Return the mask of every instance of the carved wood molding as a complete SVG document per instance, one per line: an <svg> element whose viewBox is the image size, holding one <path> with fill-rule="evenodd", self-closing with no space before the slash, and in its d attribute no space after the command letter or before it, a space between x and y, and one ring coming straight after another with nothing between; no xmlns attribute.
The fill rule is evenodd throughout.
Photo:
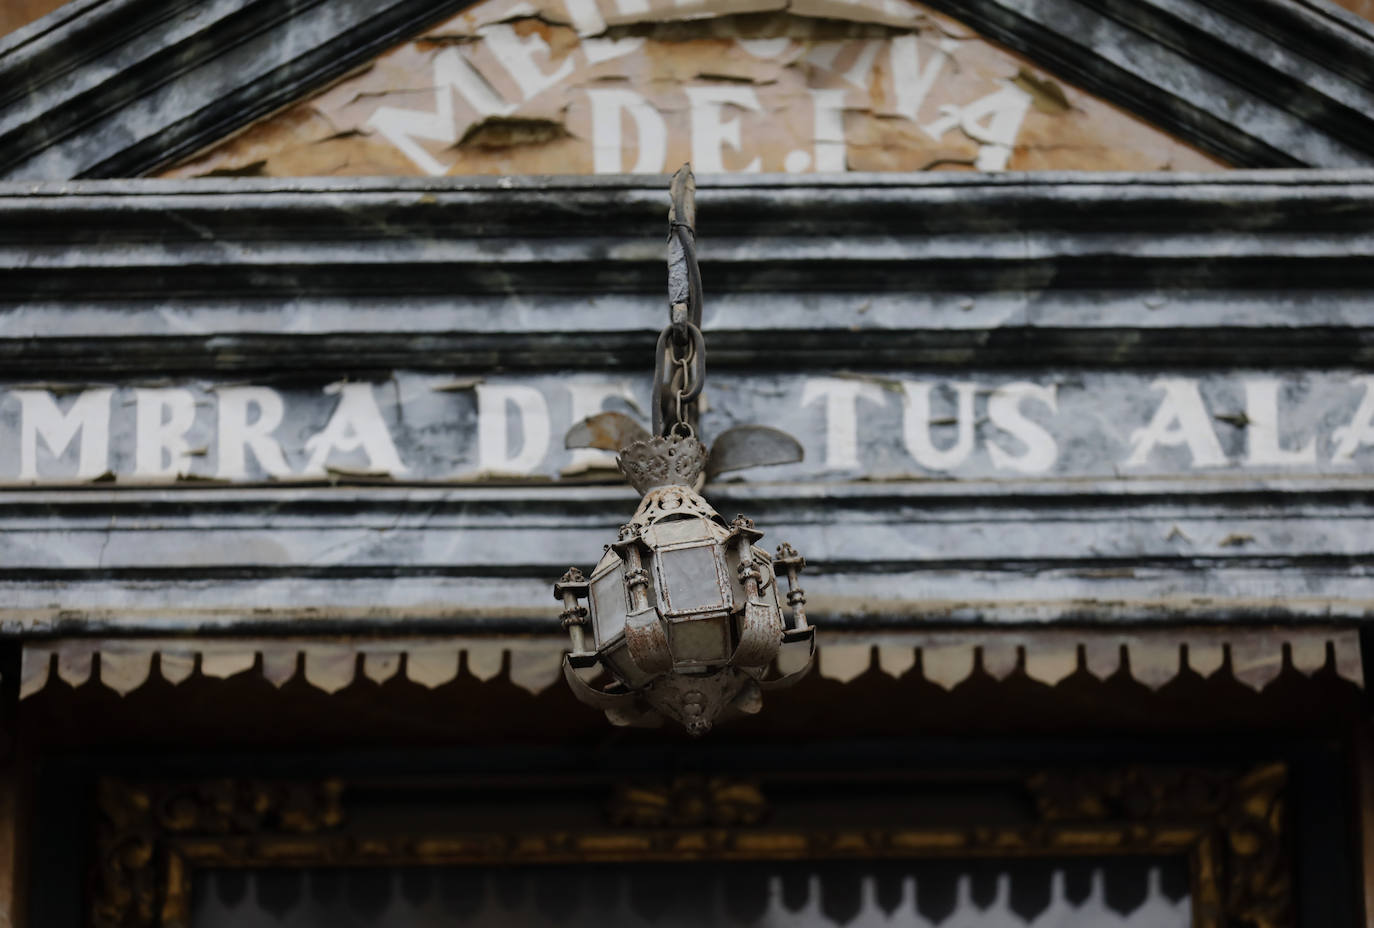
<svg viewBox="0 0 1374 928"><path fill-rule="evenodd" d="M606 818L612 826L659 827L740 826L757 825L767 817L770 808L757 784L723 778L683 775L666 784L618 784L606 809Z"/></svg>
<svg viewBox="0 0 1374 928"><path fill-rule="evenodd" d="M190 782L135 783L105 778L99 782L97 800L100 817L95 839L97 860L90 920L94 928L141 928L145 926L186 924L191 874L181 848L184 841L199 849L196 864L235 866L252 853L232 845L235 837L248 836L265 841L274 835L308 837L341 823L342 782L335 780L311 783L209 779Z"/></svg>
<svg viewBox="0 0 1374 928"><path fill-rule="evenodd" d="M680 777L662 784L617 785L603 811L606 827L575 830L366 835L345 828L346 794L341 781L280 783L221 780L168 784L101 781L97 871L89 918L96 928L174 928L189 925L191 878L197 869L377 866L381 867L767 860L1039 858L1128 855L1185 857L1189 863L1195 928L1291 928L1293 921L1291 864L1284 829L1285 766L1275 763L1245 771L1135 767L1098 771L1048 771L1033 775L1023 784L1035 816L1028 822L950 826L786 827L771 821L772 810L757 784L724 778Z"/></svg>
<svg viewBox="0 0 1374 928"><path fill-rule="evenodd" d="M1169 828L1168 823L1207 823L1193 848L1194 924L1283 928L1293 923L1291 864L1284 839L1286 766L1278 762L1257 767L1238 777L1200 769L1166 769L1136 768L1068 774L1038 774L1029 782L1041 819L1055 826L1068 826L1073 823L1118 822L1127 827L1148 822L1152 828Z"/></svg>

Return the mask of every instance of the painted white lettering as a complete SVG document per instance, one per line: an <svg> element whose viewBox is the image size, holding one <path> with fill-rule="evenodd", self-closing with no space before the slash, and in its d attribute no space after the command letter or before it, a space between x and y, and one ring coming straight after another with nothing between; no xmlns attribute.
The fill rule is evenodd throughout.
<svg viewBox="0 0 1374 928"><path fill-rule="evenodd" d="M915 121L923 104L945 63L946 59L951 57L958 43L951 39L945 39L940 42L934 55L921 68L917 37L913 35L898 35L891 40L889 54L896 112L907 119Z"/></svg>
<svg viewBox="0 0 1374 928"><path fill-rule="evenodd" d="M218 436L216 445L218 460L216 475L219 479L240 480L247 478L246 450L251 450L262 470L272 477L280 478L291 475L280 444L271 434L281 423L284 415L284 403L278 391L260 386L218 387L217 393ZM250 409L256 409L256 419L249 423Z"/></svg>
<svg viewBox="0 0 1374 928"><path fill-rule="evenodd" d="M37 463L37 444L41 437L54 458L61 457L79 432L81 436L76 479L89 480L101 475L107 470L111 389L100 388L82 391L64 415L51 393L40 390L16 390L12 393L20 401L20 481L36 481L40 479Z"/></svg>
<svg viewBox="0 0 1374 928"><path fill-rule="evenodd" d="M929 470L948 471L958 467L971 453L975 437L974 406L977 384L960 381L952 385L956 394L956 439L952 445L944 449L936 448L931 438L931 384L904 382L904 411L903 430L905 444L909 452L921 466Z"/></svg>
<svg viewBox="0 0 1374 928"><path fill-rule="evenodd" d="M1001 171L1007 169L1017 134L1031 103L1031 97L1016 86L1008 84L999 90L964 106L947 105L940 107L941 117L922 129L929 135L938 140L950 129L959 128L970 138L981 144L974 168L981 171Z"/></svg>
<svg viewBox="0 0 1374 928"><path fill-rule="evenodd" d="M370 471L394 476L408 471L398 454L376 401L371 384L339 382L326 386L323 393L340 397L331 417L323 430L305 441L305 450L311 455L303 472L304 476L325 476L330 456L336 451L346 453L362 449L368 458Z"/></svg>
<svg viewBox="0 0 1374 928"><path fill-rule="evenodd" d="M575 424L590 416L595 415L603 411L606 400L614 398L623 399L634 405L635 398L628 380L609 383L569 383L571 422ZM570 468L577 470L597 468L616 468L615 455L607 451L581 448L573 450L570 459Z"/></svg>
<svg viewBox="0 0 1374 928"><path fill-rule="evenodd" d="M663 170L667 149L667 129L663 117L638 93L621 89L587 90L590 99L593 142L593 170L599 174L621 172L622 131L621 111L629 112L635 127L638 156L630 173L658 173Z"/></svg>
<svg viewBox="0 0 1374 928"><path fill-rule="evenodd" d="M994 467L1028 473L1041 473L1049 470L1055 463L1057 456L1057 445L1053 436L1042 426L1026 417L1019 408L1023 400L1039 401L1053 412L1057 412L1057 389L1055 385L1044 386L1026 382L1016 382L1004 385L993 391L988 400L988 416L993 425L1013 436L1026 446L1026 452L1014 457L990 440L987 444L987 450Z"/></svg>
<svg viewBox="0 0 1374 928"><path fill-rule="evenodd" d="M529 474L543 462L549 448L551 428L547 404L541 392L534 387L512 384L502 385L480 384L476 388L478 398L479 446L479 468L484 473L507 474ZM508 450L508 422L507 409L512 404L519 412L519 450L512 455Z"/></svg>
<svg viewBox="0 0 1374 928"><path fill-rule="evenodd" d="M633 53L639 49L645 41L643 37L626 37L617 39L587 38L582 40L581 46L589 64L594 65Z"/></svg>
<svg viewBox="0 0 1374 928"><path fill-rule="evenodd" d="M766 60L770 60L778 58L792 46L794 39L784 36L772 38L756 39L737 38L735 43L747 53L754 57Z"/></svg>
<svg viewBox="0 0 1374 928"><path fill-rule="evenodd" d="M489 49L510 75L520 89L523 99L527 100L566 78L573 70L572 56L566 56L561 66L548 73L541 70L537 57L548 59L552 52L543 37L536 33L522 39L512 26L505 24L495 24L481 28L478 33L483 36Z"/></svg>
<svg viewBox="0 0 1374 928"><path fill-rule="evenodd" d="M651 10L648 0L615 0L616 16L612 17L612 21L619 23L636 20Z"/></svg>
<svg viewBox="0 0 1374 928"><path fill-rule="evenodd" d="M887 20L904 20L910 25L918 27L924 25L924 17L922 12L917 8L903 0L882 0L881 8Z"/></svg>
<svg viewBox="0 0 1374 928"><path fill-rule="evenodd" d="M627 55L643 47L644 40L642 36L623 38L594 38L606 31L606 19L595 0L562 0L567 8L567 18L571 19L583 46L583 54L587 56L587 65L594 65ZM617 5L621 12L627 12L624 7L633 7L632 12L646 12L650 7L641 0L621 0Z"/></svg>
<svg viewBox="0 0 1374 928"><path fill-rule="evenodd" d="M432 157L415 139L421 139L448 144L456 142L459 136L451 92L456 88L479 118L508 115L514 111L516 105L506 103L479 72L454 47L438 52L434 59L435 111L431 113L386 106L380 107L369 119L367 125L381 133L427 174L437 176L445 174L449 168Z"/></svg>
<svg viewBox="0 0 1374 928"><path fill-rule="evenodd" d="M736 150L741 148L741 123L739 118L724 120L721 115L723 106L729 105L756 112L762 109L753 88L728 86L685 87L691 107L692 161L696 173L728 173L724 164L723 149L727 145ZM761 157L756 157L741 171L748 174L761 171Z"/></svg>
<svg viewBox="0 0 1374 928"><path fill-rule="evenodd" d="M857 405L860 398L875 405L884 405L885 397L881 388L874 384L852 379L834 378L808 378L804 381L801 405L807 406L820 399L825 399L826 443L825 464L828 469L850 470L859 468L857 433Z"/></svg>
<svg viewBox="0 0 1374 928"><path fill-rule="evenodd" d="M814 164L817 172L844 172L847 166L847 152L843 118L845 91L833 89L809 90L813 103Z"/></svg>
<svg viewBox="0 0 1374 928"><path fill-rule="evenodd" d="M179 388L135 389L136 411L136 436L134 477L153 480L166 480L189 474L191 467L190 445L184 434L194 425L195 409L195 397L190 391Z"/></svg>
<svg viewBox="0 0 1374 928"><path fill-rule="evenodd" d="M1132 451L1125 464L1126 468L1144 466L1155 446L1175 447L1188 445L1194 467L1223 467L1227 461L1212 426L1195 380L1183 378L1160 378L1151 383L1152 389L1163 390L1165 395L1148 426L1133 431L1130 437Z"/></svg>
<svg viewBox="0 0 1374 928"><path fill-rule="evenodd" d="M860 43L860 49L858 54L848 70L843 75L843 79L851 84L864 90L868 90L869 76L881 47L882 42L870 40Z"/></svg>
<svg viewBox="0 0 1374 928"><path fill-rule="evenodd" d="M1356 452L1362 445L1374 445L1374 375L1363 375L1352 378L1352 386L1362 387L1364 391L1361 402L1348 425L1335 429L1331 437L1337 446L1333 454L1332 463L1339 464L1350 464Z"/></svg>
<svg viewBox="0 0 1374 928"><path fill-rule="evenodd" d="M834 71L839 54L844 48L846 43L838 41L823 41L813 43L804 56L804 60L809 63L825 70Z"/></svg>
<svg viewBox="0 0 1374 928"><path fill-rule="evenodd" d="M596 0L564 0L564 4L574 28L580 37L600 35L606 28L606 23Z"/></svg>
<svg viewBox="0 0 1374 928"><path fill-rule="evenodd" d="M1315 437L1299 450L1289 450L1281 447L1278 405L1281 382L1271 379L1245 381L1247 432L1247 457L1245 463L1249 466L1284 466L1311 465L1316 463L1316 441Z"/></svg>

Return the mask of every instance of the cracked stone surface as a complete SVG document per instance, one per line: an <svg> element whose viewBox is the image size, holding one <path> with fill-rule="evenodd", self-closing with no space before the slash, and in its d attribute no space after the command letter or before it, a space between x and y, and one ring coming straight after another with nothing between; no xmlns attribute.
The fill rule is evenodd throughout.
<svg viewBox="0 0 1374 928"><path fill-rule="evenodd" d="M165 177L663 172L691 160L698 173L965 170L1219 170L1225 165L978 36L952 19L903 0L713 0L685 5L652 0L487 0L383 54L337 83L164 172Z"/></svg>

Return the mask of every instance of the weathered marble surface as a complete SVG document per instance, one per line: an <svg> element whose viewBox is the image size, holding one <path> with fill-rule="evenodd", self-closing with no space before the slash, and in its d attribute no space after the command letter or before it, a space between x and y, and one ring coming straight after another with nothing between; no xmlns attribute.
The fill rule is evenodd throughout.
<svg viewBox="0 0 1374 928"><path fill-rule="evenodd" d="M1348 624L1374 615L1374 520L1367 477L1363 484L1192 479L1134 488L1124 482L1062 483L1031 487L992 481L945 483L720 484L706 489L718 509L753 516L770 545L787 539L807 555L808 614L828 628L1090 625L1115 627L1183 623ZM393 632L444 629L542 631L554 635L557 611L549 585L571 562L587 569L635 506L632 491L614 487L342 488L20 491L2 493L0 634L81 633L382 629Z"/></svg>
<svg viewBox="0 0 1374 928"><path fill-rule="evenodd" d="M876 482L1102 480L1326 478L1339 485L1374 475L1374 377L1359 369L1163 367L1109 371L1070 367L966 368L936 372L905 368L857 372L818 361L793 374L725 368L712 375L700 427L707 440L733 427L765 423L795 436L807 453L804 461L739 474L748 481ZM0 487L98 484L327 483L359 478L409 484L544 483L563 480L620 483L612 454L564 447L564 435L583 417L610 408L646 421L650 386L644 374L546 370L461 377L443 373L392 370L337 380L302 371L213 380L166 377L149 386L136 376L116 385L57 377L38 384L0 380Z"/></svg>
<svg viewBox="0 0 1374 928"><path fill-rule="evenodd" d="M166 168L346 77L378 55L468 7L463 0L337 0L284 6L274 0L212 0L175 7L146 0L77 1L0 43L0 177L27 179L139 176ZM1374 93L1365 80L1374 52L1374 34L1295 0L1122 0L1090 4L1077 0L929 0L930 6L990 40L1027 57L1065 89L1078 86L1235 167L1351 167L1374 163ZM596 24L571 30L554 21L523 25L554 40L584 31L583 45L595 38ZM792 8L793 15L832 15L819 0ZM879 11L911 9L897 0L874 0Z"/></svg>
<svg viewBox="0 0 1374 928"><path fill-rule="evenodd" d="M797 471L708 487L721 511L749 513L773 542L789 539L807 554L816 614L835 627L1230 623L1359 623L1374 614L1370 447L1336 466L1336 430L1350 427L1362 398L1352 382L1374 360L1374 174L1224 173L1209 175L885 175L702 179L699 208L714 428L735 421L774 421L800 433L812 458ZM475 383L551 386L550 415L571 419L569 383L640 378L664 312L664 183L653 178L483 179L256 179L20 185L0 189L0 341L8 382L71 404L71 389L116 389L117 442L138 434L138 394L195 381L276 385L293 407L280 438L307 442L339 397L320 385L347 379L387 405L409 383L420 406L388 408L398 444L406 428L470 453ZM336 459L332 485L209 486L202 482L6 489L0 502L0 619L9 634L255 629L544 629L555 607L547 583L573 562L587 566L636 503L628 488L549 480L567 464L550 423L550 453L526 479L418 486L473 462L439 455L408 482L367 474L366 457ZM1058 383L1058 413L1026 400L1026 416L1055 431L1060 457L1040 475L997 466L988 441L1022 452L976 396L976 441L956 469L920 468L908 444L902 383L975 381L990 387L1043 380ZM1154 448L1139 472L1124 464L1164 393L1148 384L1158 375L1195 380L1226 464L1200 467L1189 442ZM860 468L832 467L828 399L802 403L806 379L830 377L880 390L885 402L855 401ZM198 466L216 461L220 406L196 392L186 452ZM1248 406L1244 380L1279 381L1277 444L1260 443L1266 404ZM958 442L958 406L943 388L928 425L939 450ZM504 452L519 455L512 406ZM1250 464L1264 448L1290 463ZM1094 421L1094 395L1113 411Z"/></svg>
<svg viewBox="0 0 1374 928"><path fill-rule="evenodd" d="M1191 177L1060 175L853 175L832 179L724 177L703 179L698 201L713 365L829 365L856 368L1053 364L1367 365L1374 357L1374 229L1367 203L1374 194L1374 173L1230 173ZM0 188L0 266L7 284L0 306L0 358L16 377L43 379L74 365L94 376L281 370L348 372L367 368L641 370L662 319L664 184L657 178L507 178L459 180L230 179L190 182L110 182Z"/></svg>

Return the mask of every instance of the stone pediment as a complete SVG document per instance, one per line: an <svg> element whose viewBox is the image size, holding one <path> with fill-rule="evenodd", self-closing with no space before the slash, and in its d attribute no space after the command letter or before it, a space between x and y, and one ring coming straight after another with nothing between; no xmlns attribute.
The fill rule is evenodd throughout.
<svg viewBox="0 0 1374 928"><path fill-rule="evenodd" d="M1159 0L1087 5L1071 0L934 0L928 7L902 0L699 0L485 0L476 4L328 0L288 11L263 0L222 0L173 8L143 0L72 3L0 43L0 177L38 179L127 176L659 172L691 159L702 172L1124 169L1143 170L1262 166L1350 167L1374 163L1374 27L1316 0Z"/></svg>
<svg viewBox="0 0 1374 928"><path fill-rule="evenodd" d="M966 170L1208 170L1220 163L981 38L953 19L904 0L801 0L782 12L774 0L638 5L621 0L485 0L378 57L359 72L163 174L172 178L231 173L272 176L373 175L661 173L690 160L699 173Z"/></svg>

